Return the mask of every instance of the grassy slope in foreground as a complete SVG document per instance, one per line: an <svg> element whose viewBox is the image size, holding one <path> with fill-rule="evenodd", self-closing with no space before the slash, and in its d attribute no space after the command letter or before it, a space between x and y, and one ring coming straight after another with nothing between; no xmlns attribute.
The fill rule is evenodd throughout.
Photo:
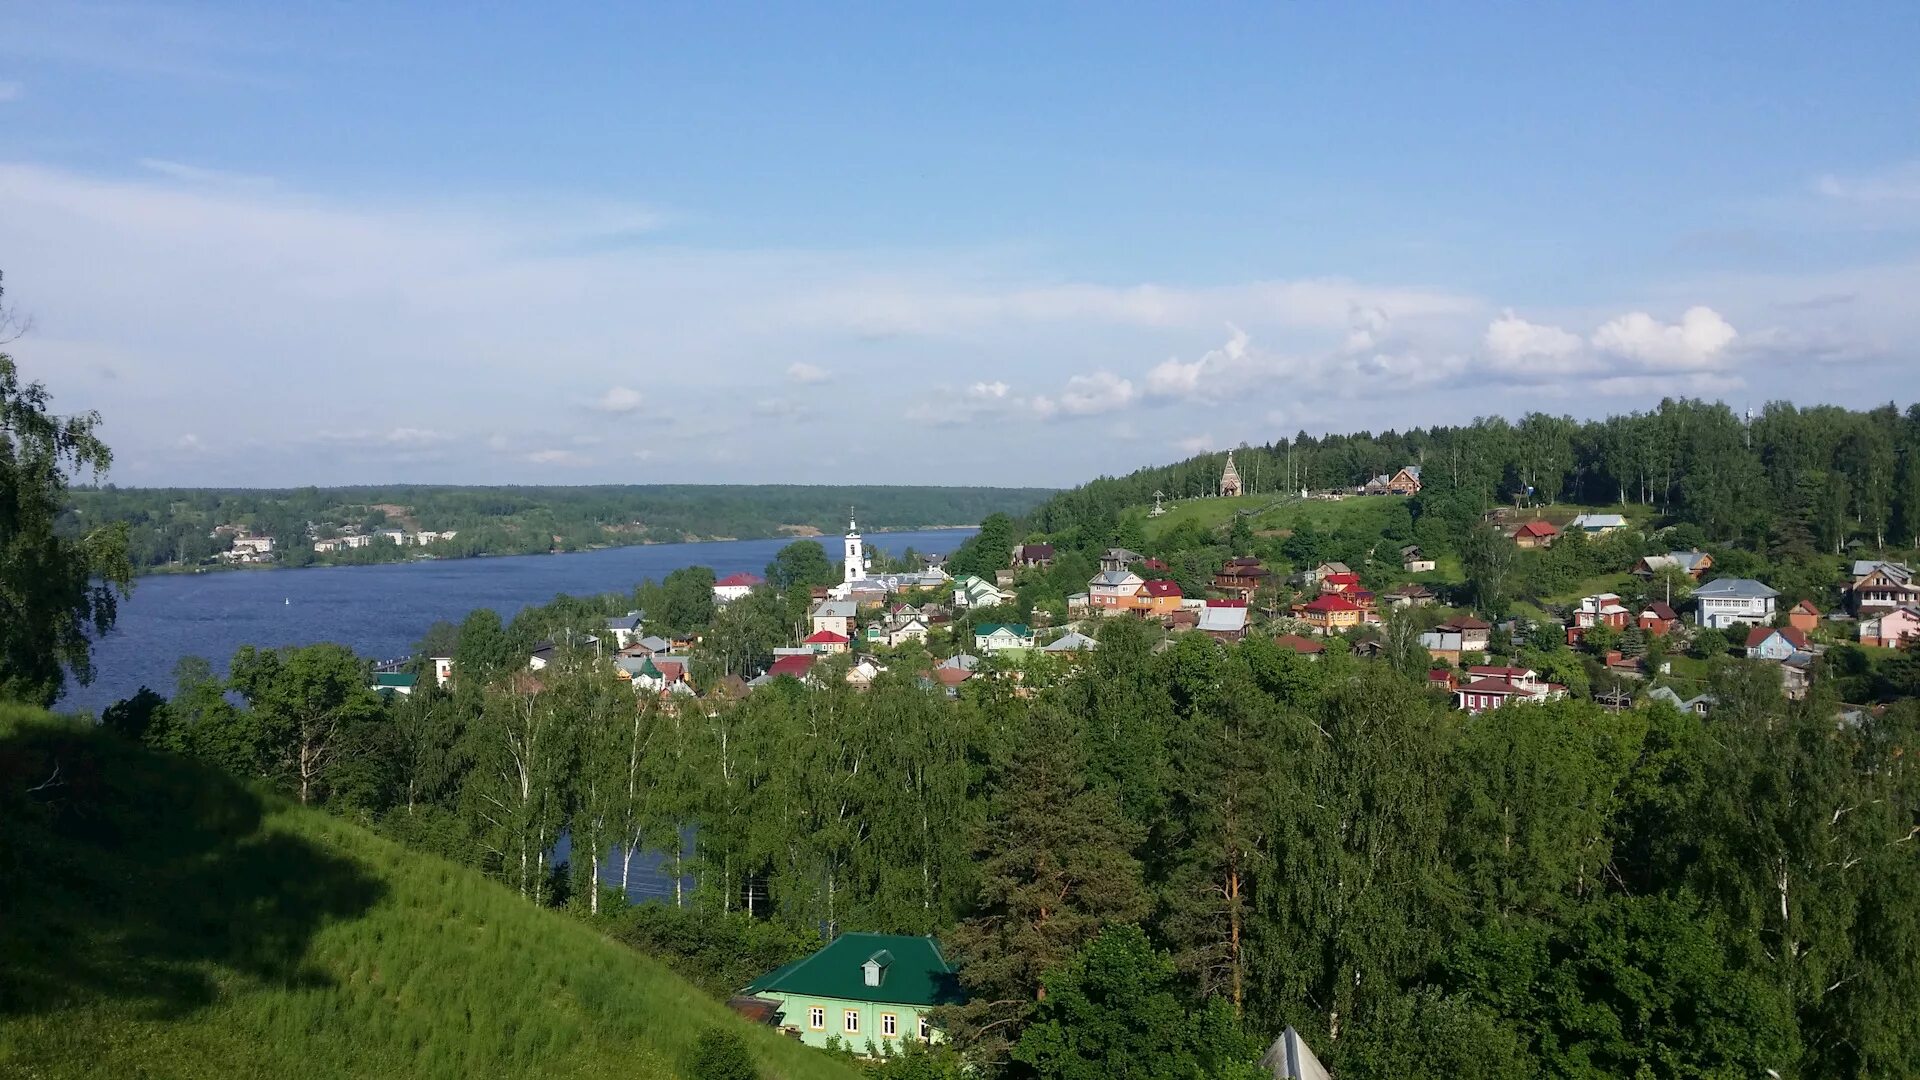
<svg viewBox="0 0 1920 1080"><path fill-rule="evenodd" d="M345 821L257 794L222 774L24 710L0 706L0 1028L0 1075L170 1077L518 1076L683 1077L693 1040L711 1025L732 1025L747 1036L768 1077L841 1080L855 1075L843 1065L764 1029L753 1030L664 967L556 913L536 909L471 871L397 846ZM30 794L58 762L58 783Z"/></svg>

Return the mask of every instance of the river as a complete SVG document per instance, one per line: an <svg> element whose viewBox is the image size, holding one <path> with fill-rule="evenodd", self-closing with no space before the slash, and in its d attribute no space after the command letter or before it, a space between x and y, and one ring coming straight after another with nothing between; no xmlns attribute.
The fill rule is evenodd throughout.
<svg viewBox="0 0 1920 1080"><path fill-rule="evenodd" d="M72 686L56 707L64 711L97 711L145 686L170 695L174 665L185 655L206 656L221 672L242 644L273 647L338 641L375 660L404 657L435 620L459 621L471 610L488 606L509 620L524 607L545 603L560 594L585 595L629 591L645 578L661 579L677 568L708 565L720 576L743 570L761 573L785 539L623 547L566 554L476 558L362 566L144 576L120 608L116 627L95 648L96 677L91 686ZM908 547L927 553L952 553L975 529L950 529L870 534L867 547L898 554ZM826 537L831 558L838 538Z"/></svg>

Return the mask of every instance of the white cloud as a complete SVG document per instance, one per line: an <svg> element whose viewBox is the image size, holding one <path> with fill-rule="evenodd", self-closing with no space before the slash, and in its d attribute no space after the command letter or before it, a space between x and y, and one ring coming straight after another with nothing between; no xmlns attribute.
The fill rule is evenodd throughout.
<svg viewBox="0 0 1920 1080"><path fill-rule="evenodd" d="M9 80L0 80L0 103L6 103L20 100L24 95L24 86L20 82Z"/></svg>
<svg viewBox="0 0 1920 1080"><path fill-rule="evenodd" d="M795 382L804 383L817 383L827 380L830 376L826 370L814 364L803 362L795 362L787 370L788 377Z"/></svg>
<svg viewBox="0 0 1920 1080"><path fill-rule="evenodd" d="M966 392L969 397L976 400L991 401L998 401L1006 399L1010 389L1009 385L1003 381L983 382L973 383Z"/></svg>
<svg viewBox="0 0 1920 1080"><path fill-rule="evenodd" d="M1190 456L1208 452L1215 446L1215 440L1212 433L1184 437L1173 442L1175 448Z"/></svg>
<svg viewBox="0 0 1920 1080"><path fill-rule="evenodd" d="M141 168L167 178L187 184L247 188L263 188L272 186L273 181L267 177L207 168L159 158L141 158L137 163Z"/></svg>
<svg viewBox="0 0 1920 1080"><path fill-rule="evenodd" d="M195 433L186 433L179 436L175 441L174 445L176 449L183 452L196 454L203 452L206 448L201 439Z"/></svg>
<svg viewBox="0 0 1920 1080"><path fill-rule="evenodd" d="M642 406L644 399L640 392L625 386L613 386L602 393L590 406L596 411L616 415L634 412Z"/></svg>
<svg viewBox="0 0 1920 1080"><path fill-rule="evenodd" d="M552 448L547 448L527 454L524 459L532 464L574 467L584 466L592 460L586 456L571 450Z"/></svg>
<svg viewBox="0 0 1920 1080"><path fill-rule="evenodd" d="M1814 181L1814 190L1823 197L1841 202L1875 204L1920 202L1920 161L1904 163L1874 172L1849 176L1825 173Z"/></svg>
<svg viewBox="0 0 1920 1080"><path fill-rule="evenodd" d="M1243 374L1250 357L1250 335L1238 326L1228 322L1229 338L1225 344L1190 362L1170 358L1150 370L1146 377L1146 393L1156 397L1183 399L1207 399L1218 388L1217 384L1230 381L1238 374Z"/></svg>
<svg viewBox="0 0 1920 1080"><path fill-rule="evenodd" d="M1059 396L1058 405L1061 412L1076 416L1095 415L1124 408L1135 400L1136 392L1133 383L1110 372L1102 371L1087 375L1073 375Z"/></svg>
<svg viewBox="0 0 1920 1080"><path fill-rule="evenodd" d="M1633 312L1618 317L1601 326L1593 335L1592 344L1601 352L1638 363L1646 368L1676 370L1697 370L1721 366L1727 360L1727 349L1738 335L1734 328L1712 308L1696 306L1687 310L1678 324L1664 324L1643 312Z"/></svg>
<svg viewBox="0 0 1920 1080"><path fill-rule="evenodd" d="M1356 307L1351 310L1349 318L1350 327L1343 345L1343 351L1352 354L1362 353L1379 347L1391 327L1391 318L1385 311L1377 307Z"/></svg>
<svg viewBox="0 0 1920 1080"><path fill-rule="evenodd" d="M396 427L385 434L384 441L389 445L399 447L423 447L441 444L450 440L451 436L446 433L434 430L414 427Z"/></svg>
<svg viewBox="0 0 1920 1080"><path fill-rule="evenodd" d="M1569 370L1580 363L1585 344L1579 336L1557 327L1532 323L1508 310L1489 324L1483 339L1486 350L1497 366L1505 369L1549 372Z"/></svg>

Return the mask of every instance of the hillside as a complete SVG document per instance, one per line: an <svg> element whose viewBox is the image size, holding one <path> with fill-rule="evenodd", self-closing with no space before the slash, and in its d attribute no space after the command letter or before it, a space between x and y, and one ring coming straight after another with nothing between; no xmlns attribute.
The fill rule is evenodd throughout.
<svg viewBox="0 0 1920 1080"><path fill-rule="evenodd" d="M845 1066L763 1029L753 1030L666 968L557 913L539 910L471 871L399 847L340 819L256 794L221 773L29 712L0 706L0 974L0 1076L98 1076L492 1076L677 1077L697 1035L716 1024L746 1033L768 1076L812 1080L851 1077Z"/></svg>

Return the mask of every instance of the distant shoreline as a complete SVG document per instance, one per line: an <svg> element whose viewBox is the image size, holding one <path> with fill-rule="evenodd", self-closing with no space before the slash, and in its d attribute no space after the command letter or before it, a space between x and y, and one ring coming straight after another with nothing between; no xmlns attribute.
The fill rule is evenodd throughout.
<svg viewBox="0 0 1920 1080"><path fill-rule="evenodd" d="M505 558L568 555L631 547L684 546L776 540L791 542L826 539L826 535L798 536L788 533L761 537L715 537L676 541L643 540L624 544L599 543L568 551L552 550L541 552L480 552L472 554L426 555L376 562L339 562L317 561L299 566L292 566L281 563L236 563L189 566L171 565L144 567L135 571L135 578L155 576L192 576L221 573L327 569L347 569L488 558ZM978 525L944 524L873 529L867 535L882 536L906 533L969 530L979 529Z"/></svg>

